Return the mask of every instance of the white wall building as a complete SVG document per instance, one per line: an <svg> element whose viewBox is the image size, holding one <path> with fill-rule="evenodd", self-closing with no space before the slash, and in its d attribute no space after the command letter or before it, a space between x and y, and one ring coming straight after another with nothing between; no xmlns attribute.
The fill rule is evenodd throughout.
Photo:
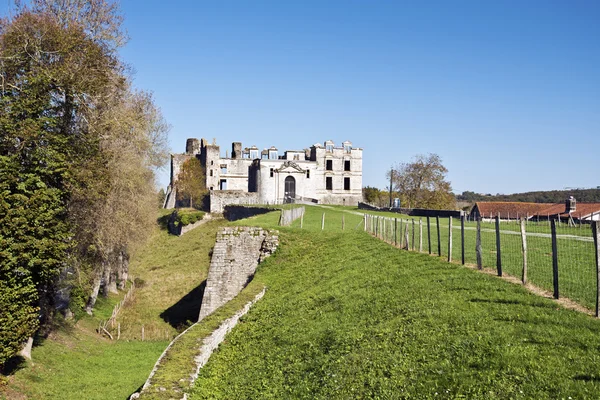
<svg viewBox="0 0 600 400"><path fill-rule="evenodd" d="M337 148L333 141L327 141L322 145L318 143L305 150L289 150L281 153L274 146L261 151L255 146L242 149L242 143L233 142L231 153L221 157L219 145L207 143L205 139L187 139L186 154L175 154L171 156L171 180L164 208L173 208L175 204L175 194L174 185L182 163L191 157L197 157L205 170L207 188L211 193L211 212L222 211L222 205L233 203L243 204L250 202L265 204L275 204L293 200L328 204L357 205L362 199L362 149L353 147L351 142L347 141Z"/></svg>

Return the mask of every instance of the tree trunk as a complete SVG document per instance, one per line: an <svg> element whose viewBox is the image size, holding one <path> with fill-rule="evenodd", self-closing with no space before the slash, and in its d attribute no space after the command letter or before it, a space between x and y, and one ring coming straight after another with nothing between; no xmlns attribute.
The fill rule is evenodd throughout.
<svg viewBox="0 0 600 400"><path fill-rule="evenodd" d="M108 297L109 291L109 287L111 275L111 266L110 257L107 261L103 262L102 277L102 285L101 283L102 293L103 297Z"/></svg>
<svg viewBox="0 0 600 400"><path fill-rule="evenodd" d="M92 315L92 311L95 305L96 300L99 292L101 281L102 275L102 271L99 271L95 274L94 279L92 285L92 290L86 306L86 312L90 315Z"/></svg>
<svg viewBox="0 0 600 400"><path fill-rule="evenodd" d="M127 274L127 261L125 251L121 250L118 255L117 260L116 282L118 290L124 290L126 286Z"/></svg>
<svg viewBox="0 0 600 400"><path fill-rule="evenodd" d="M20 352L19 355L27 359L31 360L31 353L33 342L33 337L29 337L24 347Z"/></svg>

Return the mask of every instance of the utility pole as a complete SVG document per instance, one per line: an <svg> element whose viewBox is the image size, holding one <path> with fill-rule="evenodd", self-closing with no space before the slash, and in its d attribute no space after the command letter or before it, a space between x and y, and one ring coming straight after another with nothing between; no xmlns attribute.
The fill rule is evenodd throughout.
<svg viewBox="0 0 600 400"><path fill-rule="evenodd" d="M393 206L392 190L393 186L393 171L394 173L393 166L390 170L390 179L389 194L390 198L389 203L389 207L392 208Z"/></svg>

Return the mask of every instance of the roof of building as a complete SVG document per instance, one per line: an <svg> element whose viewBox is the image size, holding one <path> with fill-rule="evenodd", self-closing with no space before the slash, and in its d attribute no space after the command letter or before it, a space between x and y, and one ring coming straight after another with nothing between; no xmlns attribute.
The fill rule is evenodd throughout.
<svg viewBox="0 0 600 400"><path fill-rule="evenodd" d="M517 202L476 202L475 205L478 209L481 216L485 217L490 216L494 217L498 215L502 218L510 218L508 217L516 218L518 214L520 216L535 215L545 208L554 205L550 203L539 203Z"/></svg>
<svg viewBox="0 0 600 400"><path fill-rule="evenodd" d="M565 203L540 203L518 202L476 202L475 205L479 210L479 214L483 217L494 217L498 215L501 218L517 218L517 216L533 216L537 215L544 216L554 216L559 215L562 217L568 217L569 213L567 212ZM583 218L587 217L593 213L600 213L600 203L581 203L577 202L575 211L570 214L576 218Z"/></svg>
<svg viewBox="0 0 600 400"><path fill-rule="evenodd" d="M577 202L576 205L575 210L571 212L571 216L578 218L584 218L594 213L600 213L600 203L581 203ZM566 210L565 203L559 203L557 204L553 204L549 207L543 210L539 215L559 215L562 217L567 217L570 215Z"/></svg>

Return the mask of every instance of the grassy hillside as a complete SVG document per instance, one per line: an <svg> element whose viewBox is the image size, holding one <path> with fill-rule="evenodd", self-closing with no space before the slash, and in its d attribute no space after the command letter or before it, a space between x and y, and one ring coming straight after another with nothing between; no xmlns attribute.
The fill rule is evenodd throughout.
<svg viewBox="0 0 600 400"><path fill-rule="evenodd" d="M520 286L426 255L398 250L362 232L362 216L349 209L308 207L302 228L298 219L289 227L278 227L278 212L231 223L235 225L257 225L280 230L281 247L260 266L252 283L232 302L198 325L178 344L155 379L160 386L177 385L188 375L200 339L267 285L267 293L242 320L203 369L190 397L194 399L295 398L317 399L378 398L596 398L600 390L600 371L597 366L600 331L600 322L580 313L563 309L553 301L533 295ZM131 273L142 283L135 293L135 301L123 309L120 319L124 341L110 341L92 332L98 318L84 318L74 327L61 330L33 350L34 365L28 364L13 375L5 398L56 399L122 399L138 389L167 343L161 335L173 336L195 319L216 229L225 222L212 221L179 238L157 230L148 247L132 258ZM97 316L108 316L117 297L100 302ZM150 341L140 342L138 331L143 324ZM320 229L325 212L325 231Z"/></svg>
<svg viewBox="0 0 600 400"><path fill-rule="evenodd" d="M191 399L238 398L305 398L309 399L386 398L585 398L596 397L600 390L600 373L596 364L600 323L586 315L563 309L551 300L535 296L519 286L425 255L400 251L357 230L320 231L310 219L320 220L321 209L310 209L303 229L282 229L282 245L276 256L261 267L256 276L269 287L268 292L228 337L201 373L192 394ZM253 223L260 224L263 217L257 217ZM265 225L273 224L266 216Z"/></svg>
<svg viewBox="0 0 600 400"><path fill-rule="evenodd" d="M207 223L181 237L169 235L165 230L157 227L147 246L132 257L129 274L136 279L137 285L132 301L123 307L117 320L121 325L121 341L111 341L95 332L100 320L106 320L111 314L113 306L123 297L123 293L105 298L99 297L93 317L86 316L74 324L66 322L48 339L34 347L32 354L34 362L23 364L10 376L8 387L0 388L0 397L23 399L125 399L142 385L148 376L154 364L172 337L197 319L201 297L202 283L206 278L210 258L209 253L214 244L216 231L225 221L220 220ZM141 327L144 326L145 341L141 341ZM116 327L112 332L116 338Z"/></svg>

